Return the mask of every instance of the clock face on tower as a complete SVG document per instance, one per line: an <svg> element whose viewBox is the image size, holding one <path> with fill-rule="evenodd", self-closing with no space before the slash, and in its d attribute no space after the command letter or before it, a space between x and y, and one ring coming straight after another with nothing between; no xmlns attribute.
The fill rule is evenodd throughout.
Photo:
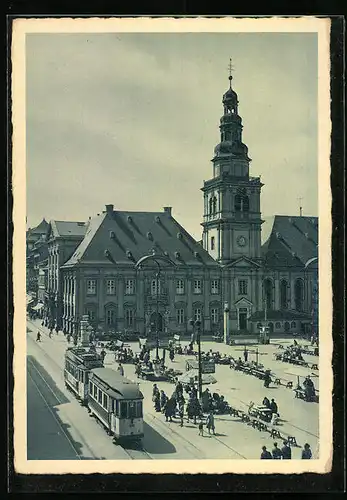
<svg viewBox="0 0 347 500"><path fill-rule="evenodd" d="M238 246L243 247L246 245L247 241L247 239L243 236L239 236L236 241L237 241Z"/></svg>

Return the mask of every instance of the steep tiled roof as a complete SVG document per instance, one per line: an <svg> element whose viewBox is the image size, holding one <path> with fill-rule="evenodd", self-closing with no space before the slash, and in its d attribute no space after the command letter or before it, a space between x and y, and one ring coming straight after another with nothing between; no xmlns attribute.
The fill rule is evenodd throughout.
<svg viewBox="0 0 347 500"><path fill-rule="evenodd" d="M270 267L300 267L304 266L309 259L318 256L318 217L288 216L282 216L276 215L271 233L268 239L262 246L262 254L266 265Z"/></svg>
<svg viewBox="0 0 347 500"><path fill-rule="evenodd" d="M33 228L28 231L33 234L39 233L41 234L45 234L49 225L49 224L44 218L39 225L34 228Z"/></svg>
<svg viewBox="0 0 347 500"><path fill-rule="evenodd" d="M217 263L185 230L168 212L134 212L113 211L104 213L91 219L85 237L65 266L69 267L78 264L97 263L110 264L114 263L121 264L127 264L136 262L142 257L152 253L153 249L158 254L166 255L178 265L194 265L199 266L206 265L220 268Z"/></svg>
<svg viewBox="0 0 347 500"><path fill-rule="evenodd" d="M306 313L293 310L282 310L267 310L267 321L277 321L286 320L290 321L303 320L311 320L311 316ZM250 316L250 321L261 321L265 319L265 311L257 311Z"/></svg>
<svg viewBox="0 0 347 500"><path fill-rule="evenodd" d="M53 220L50 221L51 231L54 237L83 237L85 234L89 223L84 222L66 221L59 221Z"/></svg>

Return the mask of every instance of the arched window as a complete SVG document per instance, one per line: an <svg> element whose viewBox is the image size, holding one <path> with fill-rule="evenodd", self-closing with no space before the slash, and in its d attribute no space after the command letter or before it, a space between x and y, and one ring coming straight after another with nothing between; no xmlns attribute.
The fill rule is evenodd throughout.
<svg viewBox="0 0 347 500"><path fill-rule="evenodd" d="M288 284L286 280L282 280L280 284L280 308L283 309L287 309L288 305L287 292L288 288Z"/></svg>
<svg viewBox="0 0 347 500"><path fill-rule="evenodd" d="M295 281L294 289L295 303L295 308L298 312L303 310L303 282L300 278Z"/></svg>
<svg viewBox="0 0 347 500"><path fill-rule="evenodd" d="M217 212L217 199L214 195L213 200L213 214L215 215Z"/></svg>
<svg viewBox="0 0 347 500"><path fill-rule="evenodd" d="M297 322L293 321L291 323L291 328L296 328L296 323Z"/></svg>
<svg viewBox="0 0 347 500"><path fill-rule="evenodd" d="M275 327L276 329L280 329L281 327L281 323L280 322L276 322Z"/></svg>
<svg viewBox="0 0 347 500"><path fill-rule="evenodd" d="M236 195L235 198L235 211L241 211L241 209L242 199L240 195Z"/></svg>
<svg viewBox="0 0 347 500"><path fill-rule="evenodd" d="M213 200L212 196L209 200L209 213L212 214L213 212Z"/></svg>
<svg viewBox="0 0 347 500"><path fill-rule="evenodd" d="M244 195L242 199L242 211L244 212L248 212L249 210L249 200L248 196Z"/></svg>
<svg viewBox="0 0 347 500"><path fill-rule="evenodd" d="M285 322L284 324L284 328L285 332L288 332L290 329L290 324L289 322Z"/></svg>
<svg viewBox="0 0 347 500"><path fill-rule="evenodd" d="M272 333L274 330L274 324L271 322L269 322L268 325L270 333Z"/></svg>
<svg viewBox="0 0 347 500"><path fill-rule="evenodd" d="M268 279L265 279L263 283L264 291L264 305L268 310L272 309L273 299L273 285L272 280L267 278Z"/></svg>

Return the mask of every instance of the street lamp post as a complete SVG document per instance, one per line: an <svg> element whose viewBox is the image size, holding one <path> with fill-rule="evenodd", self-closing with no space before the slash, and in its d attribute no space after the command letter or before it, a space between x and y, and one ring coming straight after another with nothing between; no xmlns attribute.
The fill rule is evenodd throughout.
<svg viewBox="0 0 347 500"><path fill-rule="evenodd" d="M145 262L151 261L155 262L157 267L156 278L156 359L159 360L159 295L160 275L161 271L160 262L164 262L173 266L177 266L170 258L163 255L158 255L154 253L152 255L148 255L143 257L136 263L135 268L140 269Z"/></svg>
<svg viewBox="0 0 347 500"><path fill-rule="evenodd" d="M202 395L202 370L201 349L201 322L197 320L195 322L192 318L189 322L190 324L193 328L193 332L197 332L196 333L198 348L198 390L199 398L201 401Z"/></svg>

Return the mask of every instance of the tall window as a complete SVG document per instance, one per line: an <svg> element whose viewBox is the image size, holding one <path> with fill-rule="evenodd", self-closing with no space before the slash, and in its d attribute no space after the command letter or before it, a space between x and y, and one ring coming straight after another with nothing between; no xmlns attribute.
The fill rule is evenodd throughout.
<svg viewBox="0 0 347 500"><path fill-rule="evenodd" d="M96 295L96 280L94 279L88 279L87 282L87 294L90 295Z"/></svg>
<svg viewBox="0 0 347 500"><path fill-rule="evenodd" d="M280 286L280 308L283 309L287 309L288 305L287 293L288 285L287 281L286 280L282 280Z"/></svg>
<svg viewBox="0 0 347 500"><path fill-rule="evenodd" d="M184 280L182 279L178 279L176 282L176 294L180 295L184 294L185 290L184 289Z"/></svg>
<svg viewBox="0 0 347 500"><path fill-rule="evenodd" d="M202 292L202 282L199 278L198 280L194 280L194 286L193 290L194 294L201 294Z"/></svg>
<svg viewBox="0 0 347 500"><path fill-rule="evenodd" d="M153 295L160 294L160 281L158 281L158 284L156 279L152 279L154 280L151 280L151 294ZM158 292L157 289L157 284L158 286Z"/></svg>
<svg viewBox="0 0 347 500"><path fill-rule="evenodd" d="M213 324L214 324L218 323L219 319L219 309L217 308L212 308L211 311L211 320Z"/></svg>
<svg viewBox="0 0 347 500"><path fill-rule="evenodd" d="M213 235L210 240L210 249L213 250L215 249L215 238Z"/></svg>
<svg viewBox="0 0 347 500"><path fill-rule="evenodd" d="M219 294L219 280L217 279L211 281L211 294Z"/></svg>
<svg viewBox="0 0 347 500"><path fill-rule="evenodd" d="M303 310L303 282L300 278L295 281L294 291L295 299L295 309L300 312Z"/></svg>
<svg viewBox="0 0 347 500"><path fill-rule="evenodd" d="M201 308L195 308L194 311L194 321L199 321L201 322L202 317L202 313Z"/></svg>
<svg viewBox="0 0 347 500"><path fill-rule="evenodd" d="M249 199L244 188L240 189L239 189L237 195L236 193L234 205L235 211L248 212L249 210Z"/></svg>
<svg viewBox="0 0 347 500"><path fill-rule="evenodd" d="M114 309L108 309L106 312L106 322L108 326L111 326L115 324L116 314Z"/></svg>
<svg viewBox="0 0 347 500"><path fill-rule="evenodd" d="M267 309L272 309L273 297L273 284L271 279L265 279L263 284L264 290L264 307L265 305Z"/></svg>
<svg viewBox="0 0 347 500"><path fill-rule="evenodd" d="M247 280L241 279L243 280L239 280L238 283L239 295L247 295Z"/></svg>
<svg viewBox="0 0 347 500"><path fill-rule="evenodd" d="M113 279L110 279L106 280L106 289L107 295L114 295L116 293L115 280Z"/></svg>
<svg viewBox="0 0 347 500"><path fill-rule="evenodd" d="M90 321L92 322L96 320L96 311L92 308L88 308L85 310L85 314L87 314L89 318Z"/></svg>
<svg viewBox="0 0 347 500"><path fill-rule="evenodd" d="M135 316L134 309L126 309L126 326L129 327L133 327L134 325L134 320Z"/></svg>
<svg viewBox="0 0 347 500"><path fill-rule="evenodd" d="M176 314L176 318L177 324L181 325L182 324L185 322L185 318L184 309L182 308L178 309L177 308Z"/></svg>
<svg viewBox="0 0 347 500"><path fill-rule="evenodd" d="M128 295L134 294L135 287L135 283L133 279L126 279L125 284L125 294Z"/></svg>

